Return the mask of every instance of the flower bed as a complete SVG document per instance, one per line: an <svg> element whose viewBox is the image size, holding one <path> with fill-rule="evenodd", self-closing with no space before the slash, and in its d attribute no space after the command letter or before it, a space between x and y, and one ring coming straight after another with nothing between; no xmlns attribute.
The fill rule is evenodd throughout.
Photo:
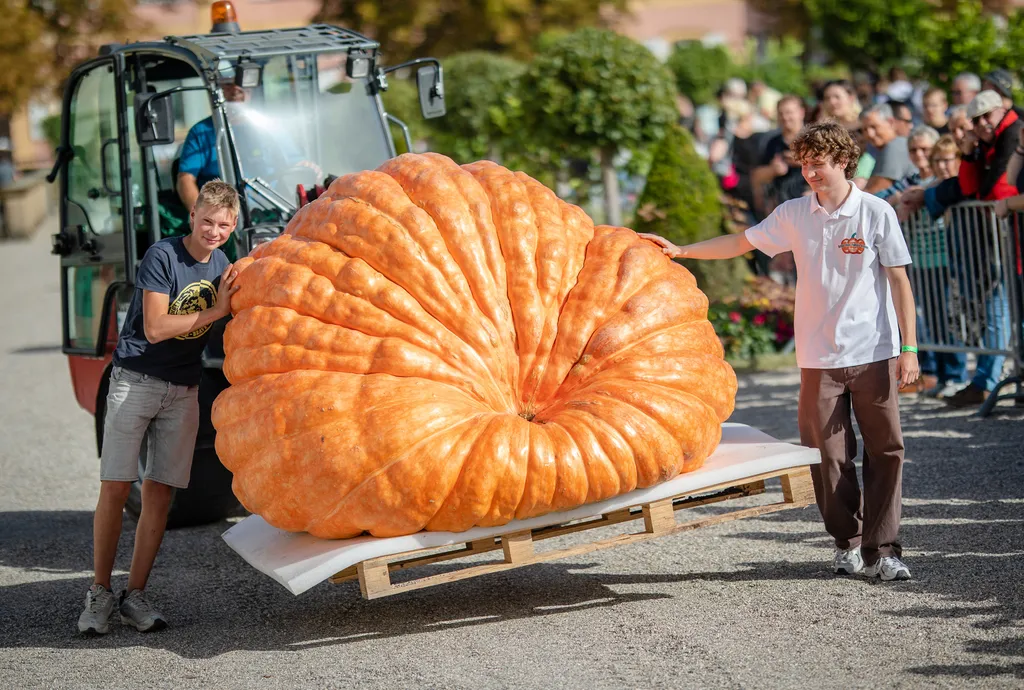
<svg viewBox="0 0 1024 690"><path fill-rule="evenodd" d="M727 358L731 360L749 361L785 351L793 336L793 316L795 293L793 287L781 285L766 277L751 277L741 295L710 305L708 316L722 342Z"/></svg>

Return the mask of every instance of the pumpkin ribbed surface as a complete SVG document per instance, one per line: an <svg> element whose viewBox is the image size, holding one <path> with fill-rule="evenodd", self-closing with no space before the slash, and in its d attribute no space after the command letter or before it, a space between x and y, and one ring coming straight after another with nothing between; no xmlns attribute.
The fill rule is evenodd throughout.
<svg viewBox="0 0 1024 690"><path fill-rule="evenodd" d="M234 475L233 489L244 506L277 527L330 538L403 535L424 529L460 531L572 508L661 482L701 466L720 440L720 424L732 411L737 383L706 315L708 303L689 272L628 229L593 225L588 216L531 178L485 161L460 167L442 156L405 154L376 170L339 177L321 198L299 210L283 234L235 264L240 272L225 337L225 373L232 385L217 398L213 412L219 458Z"/></svg>

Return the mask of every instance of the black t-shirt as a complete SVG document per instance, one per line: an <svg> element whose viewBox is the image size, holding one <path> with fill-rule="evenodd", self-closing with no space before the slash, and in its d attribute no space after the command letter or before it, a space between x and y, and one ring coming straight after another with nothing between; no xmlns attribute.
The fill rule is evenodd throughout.
<svg viewBox="0 0 1024 690"><path fill-rule="evenodd" d="M772 195L778 205L792 199L801 197L808 187L802 175L801 167L790 165L786 174L776 178L770 185ZM767 165L771 163L775 156L790 151L789 145L781 133L774 137L768 142L761 165Z"/></svg>
<svg viewBox="0 0 1024 690"><path fill-rule="evenodd" d="M213 307L216 303L220 277L229 262L225 254L217 248L206 263L197 262L184 245L182 236L160 240L147 251L139 268L134 292L113 358L114 365L180 385L198 385L201 374L201 359L212 324L158 343L150 343L145 337L143 311L143 291L147 290L169 295L169 314L193 314Z"/></svg>

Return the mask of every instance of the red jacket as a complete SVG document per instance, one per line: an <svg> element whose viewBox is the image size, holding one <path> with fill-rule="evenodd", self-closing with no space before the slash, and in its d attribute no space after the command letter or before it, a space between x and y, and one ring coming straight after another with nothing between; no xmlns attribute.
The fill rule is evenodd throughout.
<svg viewBox="0 0 1024 690"><path fill-rule="evenodd" d="M965 158L961 165L958 178L961 193L967 198L975 198L986 201L995 201L1018 195L1018 191L1014 181L1007 180L1006 169L1019 140L1019 132L1024 125L1013 110L1009 110L995 130L995 138L992 143L980 142L978 151L970 158Z"/></svg>

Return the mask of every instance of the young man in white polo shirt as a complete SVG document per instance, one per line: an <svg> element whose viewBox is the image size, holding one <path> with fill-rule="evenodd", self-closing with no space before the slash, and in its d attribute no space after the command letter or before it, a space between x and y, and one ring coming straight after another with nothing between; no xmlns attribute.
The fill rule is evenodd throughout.
<svg viewBox="0 0 1024 690"><path fill-rule="evenodd" d="M790 146L813 193L780 205L766 220L742 234L728 235L680 248L655 235L645 235L673 258L722 259L737 257L756 248L770 256L790 250L794 255L798 274L795 321L797 362L802 371L798 418L802 444L821 450L822 463L812 469L816 500L828 532L835 540L834 571L838 574L862 574L888 581L910 579L910 569L900 560L901 548L897 538L900 523L902 470L904 448L898 406L898 388L918 378L914 299L905 267L912 262L896 214L890 205L851 184L860 150L843 126L829 122L806 127ZM864 446L862 495L854 463L857 447L850 407L860 426Z"/></svg>

